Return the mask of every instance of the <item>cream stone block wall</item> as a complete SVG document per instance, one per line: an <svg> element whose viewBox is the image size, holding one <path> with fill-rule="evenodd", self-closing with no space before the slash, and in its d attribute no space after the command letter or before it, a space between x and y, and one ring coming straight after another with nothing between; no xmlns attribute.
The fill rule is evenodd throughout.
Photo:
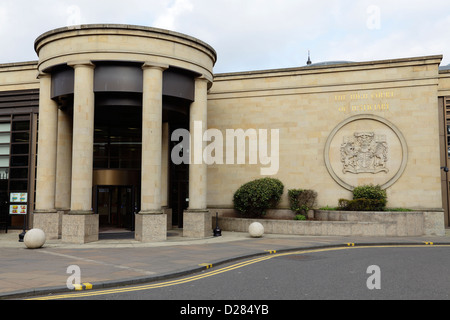
<svg viewBox="0 0 450 320"><path fill-rule="evenodd" d="M285 184L285 191L280 207L288 208L287 190L294 188L313 189L318 191L318 206L336 206L339 198L351 198L351 192L338 184L327 171L324 159L326 141L335 127L352 116L365 114L378 116L393 123L405 137L408 148L408 159L406 169L398 181L387 190L390 207L426 208L442 208L440 177L438 111L437 101L438 69L441 56L339 65L334 67L303 68L269 71L216 75L215 82L208 96L208 128L220 129L225 136L225 129L280 129L280 170L274 177L279 179ZM260 165L250 165L213 165L208 168L208 207L232 207L232 195L242 184L260 177ZM366 177L365 183L370 182L370 177Z"/></svg>
<svg viewBox="0 0 450 320"><path fill-rule="evenodd" d="M13 63L5 64L0 64L0 91L13 91L18 90L39 89L40 86L38 76L37 69L38 61L32 61L30 62Z"/></svg>

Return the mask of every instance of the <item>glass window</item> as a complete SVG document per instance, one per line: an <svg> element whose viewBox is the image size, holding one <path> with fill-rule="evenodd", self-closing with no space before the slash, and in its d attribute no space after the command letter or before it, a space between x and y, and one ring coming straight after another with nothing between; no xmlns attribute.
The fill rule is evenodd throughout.
<svg viewBox="0 0 450 320"><path fill-rule="evenodd" d="M16 121L14 122L13 123L13 131L28 131L30 128L30 122L28 121Z"/></svg>
<svg viewBox="0 0 450 320"><path fill-rule="evenodd" d="M12 154L16 155L21 154L28 154L29 152L29 144L13 144L11 148L12 148Z"/></svg>
<svg viewBox="0 0 450 320"><path fill-rule="evenodd" d="M28 165L28 156L12 156L11 159L11 166L14 167L27 167Z"/></svg>
<svg viewBox="0 0 450 320"><path fill-rule="evenodd" d="M27 132L19 132L17 133L13 133L12 138L12 142L29 142L29 133Z"/></svg>
<svg viewBox="0 0 450 320"><path fill-rule="evenodd" d="M10 143L11 138L9 137L11 137L10 133L0 133L0 143Z"/></svg>
<svg viewBox="0 0 450 320"><path fill-rule="evenodd" d="M7 156L0 156L0 167L9 167L9 155Z"/></svg>
<svg viewBox="0 0 450 320"><path fill-rule="evenodd" d="M0 155L9 155L10 151L9 145L0 145Z"/></svg>
<svg viewBox="0 0 450 320"><path fill-rule="evenodd" d="M26 191L28 187L28 183L27 181L19 180L11 180L10 183L10 190L13 191Z"/></svg>
<svg viewBox="0 0 450 320"><path fill-rule="evenodd" d="M0 179L8 179L8 176L9 168L0 168Z"/></svg>
<svg viewBox="0 0 450 320"><path fill-rule="evenodd" d="M0 123L0 132L7 132L11 131L11 127L10 123Z"/></svg>
<svg viewBox="0 0 450 320"><path fill-rule="evenodd" d="M27 179L28 177L28 168L11 168L10 171L10 178L13 179Z"/></svg>
<svg viewBox="0 0 450 320"><path fill-rule="evenodd" d="M108 155L108 144L104 143L97 143L95 144L94 145L94 157L107 157Z"/></svg>
<svg viewBox="0 0 450 320"><path fill-rule="evenodd" d="M93 161L94 168L98 169L99 168L108 168L108 158L94 158L94 163Z"/></svg>

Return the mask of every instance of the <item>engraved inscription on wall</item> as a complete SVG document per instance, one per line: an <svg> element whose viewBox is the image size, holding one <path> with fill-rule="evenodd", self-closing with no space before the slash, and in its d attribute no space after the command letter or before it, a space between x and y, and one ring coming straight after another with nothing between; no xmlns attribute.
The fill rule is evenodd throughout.
<svg viewBox="0 0 450 320"><path fill-rule="evenodd" d="M388 165L388 153L389 149L386 137L386 135L378 134L374 132L355 132L353 136L347 137L349 136L344 137L344 141L341 147L341 161L343 165L343 174L351 173L354 174L368 173L377 174L382 172L387 173L389 172Z"/></svg>
<svg viewBox="0 0 450 320"><path fill-rule="evenodd" d="M340 94L334 95L334 102L337 103L337 107L339 112L347 113L372 112L385 112L390 111L391 106L390 105L393 100L396 96L394 91L375 91L371 92L356 92L345 94Z"/></svg>

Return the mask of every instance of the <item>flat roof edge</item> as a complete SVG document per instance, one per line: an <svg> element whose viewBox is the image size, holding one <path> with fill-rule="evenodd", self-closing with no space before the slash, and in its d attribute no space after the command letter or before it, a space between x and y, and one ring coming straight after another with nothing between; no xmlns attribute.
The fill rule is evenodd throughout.
<svg viewBox="0 0 450 320"><path fill-rule="evenodd" d="M279 73L299 71L318 70L323 70L337 68L353 67L366 66L372 66L380 64L397 64L411 62L417 62L427 60L439 60L439 62L443 59L443 55L432 55L426 56L394 59L379 60L359 62L349 62L333 64L319 65L314 65L288 68L272 69L261 70L251 71L243 71L224 73L219 73L213 75L216 77L255 75L267 73Z"/></svg>
<svg viewBox="0 0 450 320"><path fill-rule="evenodd" d="M15 62L10 63L6 63L0 64L0 69L3 68L11 68L18 67L16 68L23 67L36 66L36 70L37 70L37 66L39 62L37 60L35 61Z"/></svg>

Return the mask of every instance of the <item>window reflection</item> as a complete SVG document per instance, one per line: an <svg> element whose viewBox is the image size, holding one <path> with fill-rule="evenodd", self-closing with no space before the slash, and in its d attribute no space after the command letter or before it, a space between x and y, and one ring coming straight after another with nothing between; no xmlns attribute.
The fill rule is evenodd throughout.
<svg viewBox="0 0 450 320"><path fill-rule="evenodd" d="M97 126L95 130L94 149L94 169L140 169L141 165L142 145L142 132L140 128L131 128L126 123L121 126Z"/></svg>

